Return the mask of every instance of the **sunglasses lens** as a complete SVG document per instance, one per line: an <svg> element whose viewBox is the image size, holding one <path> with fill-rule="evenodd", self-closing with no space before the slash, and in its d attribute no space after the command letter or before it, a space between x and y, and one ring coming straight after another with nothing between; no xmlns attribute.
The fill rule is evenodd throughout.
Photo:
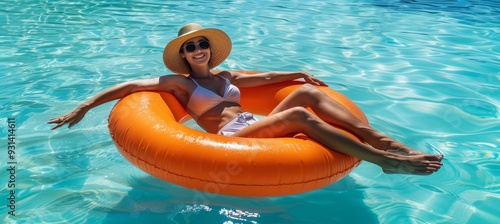
<svg viewBox="0 0 500 224"><path fill-rule="evenodd" d="M194 52L196 47L195 44L187 44L185 47L186 51L189 52Z"/></svg>
<svg viewBox="0 0 500 224"><path fill-rule="evenodd" d="M194 52L196 49L196 45L199 45L201 49L206 49L210 48L210 43L207 41L200 41L200 42L196 44L190 43L186 45L185 46L185 50L190 53L190 52Z"/></svg>
<svg viewBox="0 0 500 224"><path fill-rule="evenodd" d="M210 43L207 41L201 41L200 43L199 41L199 46L203 49L208 49L210 47Z"/></svg>

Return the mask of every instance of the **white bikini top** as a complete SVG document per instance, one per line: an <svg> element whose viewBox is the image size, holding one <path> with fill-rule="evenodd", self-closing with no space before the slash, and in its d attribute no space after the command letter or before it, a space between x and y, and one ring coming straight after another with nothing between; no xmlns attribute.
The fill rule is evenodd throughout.
<svg viewBox="0 0 500 224"><path fill-rule="evenodd" d="M191 95L187 105L187 109L195 120L198 120L199 117L209 110L213 108L223 102L231 102L239 104L240 98L240 90L235 85L231 84L229 80L221 76L221 78L225 79L226 83L224 94L222 97L216 93L204 87L199 85L194 79L189 76L189 77L197 86Z"/></svg>

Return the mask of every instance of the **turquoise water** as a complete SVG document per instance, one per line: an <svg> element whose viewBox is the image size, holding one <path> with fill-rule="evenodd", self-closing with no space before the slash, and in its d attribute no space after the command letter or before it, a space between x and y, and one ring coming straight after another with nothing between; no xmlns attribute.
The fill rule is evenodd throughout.
<svg viewBox="0 0 500 224"><path fill-rule="evenodd" d="M0 220L5 223L131 223L150 221L156 223L496 223L500 215L500 119L500 1L471 1L407 1L385 0L334 1L161 1L157 0L111 1L7 1L0 2L0 89L1 176ZM107 118L113 102L91 110L84 120L72 129L62 128L52 132L46 121L55 116L70 112L82 102L107 88L124 81L153 77L169 73L164 66L161 57L164 45L176 35L178 28L189 22L197 22L207 27L216 27L225 30L233 40L233 53L218 69L257 70L305 70L324 80L333 88L347 95L361 107L375 128L421 151L445 154L444 166L438 173L428 176L386 175L376 166L365 162L344 179L327 187L303 194L280 197L248 198L211 195L193 191L158 180L135 168L118 153L107 131ZM15 159L8 159L8 124L15 124ZM16 161L15 188L7 186L12 177L8 171L12 161ZM8 215L11 193L15 189L15 216Z"/></svg>

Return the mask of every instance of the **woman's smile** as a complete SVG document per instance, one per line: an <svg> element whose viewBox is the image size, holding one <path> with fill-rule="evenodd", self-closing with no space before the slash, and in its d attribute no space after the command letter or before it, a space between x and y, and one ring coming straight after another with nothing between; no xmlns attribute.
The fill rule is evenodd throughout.
<svg viewBox="0 0 500 224"><path fill-rule="evenodd" d="M206 55L205 53L198 53L200 54L196 54L192 57L195 59L199 59L197 60L201 59L204 59Z"/></svg>

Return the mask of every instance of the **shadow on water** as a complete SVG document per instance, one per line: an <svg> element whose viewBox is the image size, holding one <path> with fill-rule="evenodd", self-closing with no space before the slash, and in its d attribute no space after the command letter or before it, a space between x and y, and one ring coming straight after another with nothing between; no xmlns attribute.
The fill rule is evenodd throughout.
<svg viewBox="0 0 500 224"><path fill-rule="evenodd" d="M334 184L321 189L303 194L280 197L262 197L250 198L208 194L191 190L168 183L150 176L131 180L128 184L132 188L120 201L110 208L97 208L90 212L106 213L104 219L98 222L107 223L204 223L208 220L213 223L331 223L335 222L364 223L379 223L377 215L373 213L369 207L364 204L363 186L358 185L352 177L347 177Z"/></svg>

